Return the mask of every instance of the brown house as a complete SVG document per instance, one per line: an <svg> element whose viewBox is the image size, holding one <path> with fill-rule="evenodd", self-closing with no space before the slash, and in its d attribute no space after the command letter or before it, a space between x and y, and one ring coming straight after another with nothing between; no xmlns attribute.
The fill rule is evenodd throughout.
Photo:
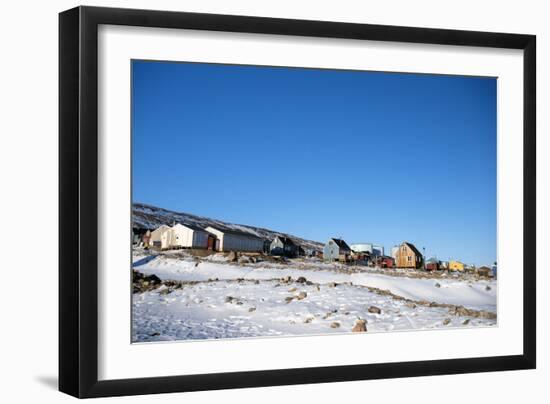
<svg viewBox="0 0 550 404"><path fill-rule="evenodd" d="M396 253L396 268L413 268L417 269L422 266L423 258L422 254L419 251L413 244L407 242L403 242L399 247Z"/></svg>
<svg viewBox="0 0 550 404"><path fill-rule="evenodd" d="M481 276L487 277L491 277L492 275L492 273L491 268L490 268L486 266L482 266L478 268L477 267L476 273Z"/></svg>

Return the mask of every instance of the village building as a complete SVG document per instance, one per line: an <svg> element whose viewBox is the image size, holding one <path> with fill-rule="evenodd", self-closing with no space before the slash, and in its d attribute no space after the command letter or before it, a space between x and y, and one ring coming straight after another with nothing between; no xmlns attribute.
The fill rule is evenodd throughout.
<svg viewBox="0 0 550 404"><path fill-rule="evenodd" d="M487 277L492 277L493 275L492 269L490 267L486 266L482 266L476 269L476 273L480 276Z"/></svg>
<svg viewBox="0 0 550 404"><path fill-rule="evenodd" d="M338 261L345 262L349 261L352 253L351 249L345 241L341 239L335 238L331 238L325 245L323 251L323 256L324 260L329 261Z"/></svg>
<svg viewBox="0 0 550 404"><path fill-rule="evenodd" d="M463 263L459 261L453 260L449 262L449 270L454 271L460 271L460 272L464 271L465 267Z"/></svg>
<svg viewBox="0 0 550 404"><path fill-rule="evenodd" d="M425 263L426 270L431 271L439 270L440 269L440 265L438 260L435 258L431 258L427 260L426 261L426 265Z"/></svg>
<svg viewBox="0 0 550 404"><path fill-rule="evenodd" d="M294 243L294 242L291 238L283 236L276 236L273 240L270 245L270 254L278 256L285 256L291 258L297 257L300 253L300 247Z"/></svg>
<svg viewBox="0 0 550 404"><path fill-rule="evenodd" d="M248 232L220 227L216 228L212 226L208 226L205 230L218 238L214 249L218 251L231 251L254 252L262 252L264 248L264 241L263 239Z"/></svg>
<svg viewBox="0 0 550 404"><path fill-rule="evenodd" d="M449 262L447 261L440 261L439 264L439 268L442 270L448 270L449 268Z"/></svg>
<svg viewBox="0 0 550 404"><path fill-rule="evenodd" d="M172 243L172 232L170 227L166 225L162 225L151 232L150 245L155 248L162 249L166 249L170 247Z"/></svg>
<svg viewBox="0 0 550 404"><path fill-rule="evenodd" d="M415 246L412 243L404 242L400 246L397 252L396 265L399 268L410 268L417 269L421 267L423 263L423 256Z"/></svg>
<svg viewBox="0 0 550 404"><path fill-rule="evenodd" d="M368 253L372 256L375 257L384 256L384 248L383 246L371 243L355 243L350 245L351 250L355 252L362 253Z"/></svg>
<svg viewBox="0 0 550 404"><path fill-rule="evenodd" d="M189 224L182 224L178 223L171 227L172 233L172 243L170 247L179 248L202 248L206 249L208 246L209 233L200 227Z"/></svg>

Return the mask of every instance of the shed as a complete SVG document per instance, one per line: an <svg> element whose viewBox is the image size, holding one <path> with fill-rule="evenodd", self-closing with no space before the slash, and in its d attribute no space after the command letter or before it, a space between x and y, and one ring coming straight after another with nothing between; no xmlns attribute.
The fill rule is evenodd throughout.
<svg viewBox="0 0 550 404"><path fill-rule="evenodd" d="M327 261L332 261L336 260L340 261L345 262L349 261L351 254L351 249L345 241L341 239L337 238L330 238L323 248L323 258Z"/></svg>
<svg viewBox="0 0 550 404"><path fill-rule="evenodd" d="M231 251L254 252L262 252L264 247L264 240L261 238L251 233L239 230L222 227L217 227L209 226L204 230L216 236L219 241L218 245L216 246L216 250L221 251Z"/></svg>
<svg viewBox="0 0 550 404"><path fill-rule="evenodd" d="M274 238L270 245L270 251L271 255L281 256L285 256L291 258L296 258L299 254L299 247L291 238L284 236L279 235Z"/></svg>

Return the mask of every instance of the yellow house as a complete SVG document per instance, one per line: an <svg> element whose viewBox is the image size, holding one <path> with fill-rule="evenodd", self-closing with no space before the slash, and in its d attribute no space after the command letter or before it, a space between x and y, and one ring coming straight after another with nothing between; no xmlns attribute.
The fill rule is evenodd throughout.
<svg viewBox="0 0 550 404"><path fill-rule="evenodd" d="M450 261L449 264L449 270L454 271L464 271L464 265L462 262L456 261Z"/></svg>

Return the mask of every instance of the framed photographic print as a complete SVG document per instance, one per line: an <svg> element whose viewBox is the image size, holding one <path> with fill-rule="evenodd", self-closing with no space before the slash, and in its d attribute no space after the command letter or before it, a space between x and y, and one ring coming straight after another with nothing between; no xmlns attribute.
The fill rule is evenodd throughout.
<svg viewBox="0 0 550 404"><path fill-rule="evenodd" d="M79 398L476 372L535 368L536 359L535 172L535 36L527 35L173 12L80 7L60 13L60 390Z"/></svg>

